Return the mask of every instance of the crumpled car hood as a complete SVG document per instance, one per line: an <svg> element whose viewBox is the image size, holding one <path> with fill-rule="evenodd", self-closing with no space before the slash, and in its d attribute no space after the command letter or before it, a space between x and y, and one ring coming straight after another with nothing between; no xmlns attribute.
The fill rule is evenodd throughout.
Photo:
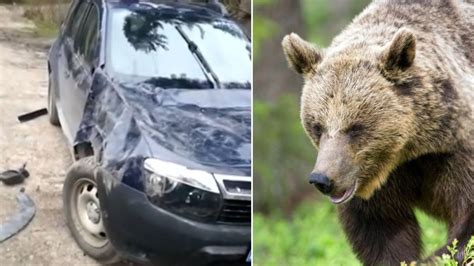
<svg viewBox="0 0 474 266"><path fill-rule="evenodd" d="M94 79L91 92L89 94L80 128L75 139L75 143L89 141L93 146L95 151L99 151L102 165L132 183L139 184L131 175L138 169L130 170L134 167L143 170L141 166L145 158L152 157L182 164L190 168L199 169L217 173L250 176L251 162L251 90L239 89L203 89L199 90L177 89L163 89L142 83L120 83L112 80L99 70Z"/></svg>
<svg viewBox="0 0 474 266"><path fill-rule="evenodd" d="M147 134L151 140L183 157L191 159L199 163L210 166L241 167L250 165L250 142L251 138L250 97L250 90L194 90L147 88L139 88L123 85L123 89L126 103L131 108L143 134Z"/></svg>

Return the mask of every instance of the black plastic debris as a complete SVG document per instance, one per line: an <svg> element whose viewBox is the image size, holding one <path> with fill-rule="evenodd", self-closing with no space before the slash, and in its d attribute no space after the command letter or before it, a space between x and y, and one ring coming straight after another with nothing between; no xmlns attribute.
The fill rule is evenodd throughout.
<svg viewBox="0 0 474 266"><path fill-rule="evenodd" d="M6 185L14 185L18 184L23 183L26 178L29 177L29 173L26 169L26 162L20 169L16 170L8 170L1 173L0 174L0 181L1 181Z"/></svg>
<svg viewBox="0 0 474 266"><path fill-rule="evenodd" d="M44 108L18 116L18 120L23 123L34 119L40 117L40 116L48 114L48 112L46 108Z"/></svg>
<svg viewBox="0 0 474 266"><path fill-rule="evenodd" d="M0 225L0 243L10 238L19 232L27 226L34 216L36 211L36 208L34 203L28 195L24 193L24 189L21 189L20 193L16 197L19 207L19 212L15 214L5 223Z"/></svg>

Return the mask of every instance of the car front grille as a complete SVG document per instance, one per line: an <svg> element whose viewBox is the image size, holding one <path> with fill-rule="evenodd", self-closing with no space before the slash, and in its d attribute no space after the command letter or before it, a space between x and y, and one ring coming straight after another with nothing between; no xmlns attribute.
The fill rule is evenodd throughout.
<svg viewBox="0 0 474 266"><path fill-rule="evenodd" d="M227 192L237 194L250 195L251 193L251 182L245 181L240 181L224 180L223 182L226 190Z"/></svg>
<svg viewBox="0 0 474 266"><path fill-rule="evenodd" d="M226 199L224 202L219 215L218 219L218 223L229 224L240 224L245 225L251 223L251 201L245 200L232 200Z"/></svg>

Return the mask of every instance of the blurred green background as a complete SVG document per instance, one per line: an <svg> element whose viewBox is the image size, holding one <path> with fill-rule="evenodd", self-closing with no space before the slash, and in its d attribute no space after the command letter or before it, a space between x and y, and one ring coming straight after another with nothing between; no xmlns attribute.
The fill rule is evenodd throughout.
<svg viewBox="0 0 474 266"><path fill-rule="evenodd" d="M254 198L254 233L253 237L254 265L360 265L347 242L338 222L334 206L307 183L307 177L313 166L316 156L316 152L302 130L299 117L299 96L303 80L292 71L288 67L281 49L281 41L285 34L294 32L322 47L327 47L334 36L338 34L370 1L362 0L254 0L254 26L253 30L254 58ZM417 216L422 227L425 254L429 254L445 243L446 231L443 225L418 212Z"/></svg>

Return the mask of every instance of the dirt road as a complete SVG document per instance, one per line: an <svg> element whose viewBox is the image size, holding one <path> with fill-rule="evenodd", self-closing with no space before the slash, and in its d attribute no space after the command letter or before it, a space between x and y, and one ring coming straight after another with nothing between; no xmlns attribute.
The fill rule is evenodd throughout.
<svg viewBox="0 0 474 266"><path fill-rule="evenodd" d="M5 222L16 209L15 196L21 187L25 187L27 194L35 201L37 208L36 216L27 228L12 238L0 244L0 265L4 266L17 265L97 265L94 261L84 255L76 245L67 229L62 212L61 190L66 170L71 163L71 158L64 138L59 128L54 127L49 124L46 116L21 124L16 120L19 114L35 110L46 106L47 96L47 79L46 50L40 45L31 45L28 32L32 31L33 25L19 16L20 11L8 6L0 6L0 171L21 166L24 162L28 163L27 167L31 175L24 185L12 187L7 187L0 183L0 223Z"/></svg>

